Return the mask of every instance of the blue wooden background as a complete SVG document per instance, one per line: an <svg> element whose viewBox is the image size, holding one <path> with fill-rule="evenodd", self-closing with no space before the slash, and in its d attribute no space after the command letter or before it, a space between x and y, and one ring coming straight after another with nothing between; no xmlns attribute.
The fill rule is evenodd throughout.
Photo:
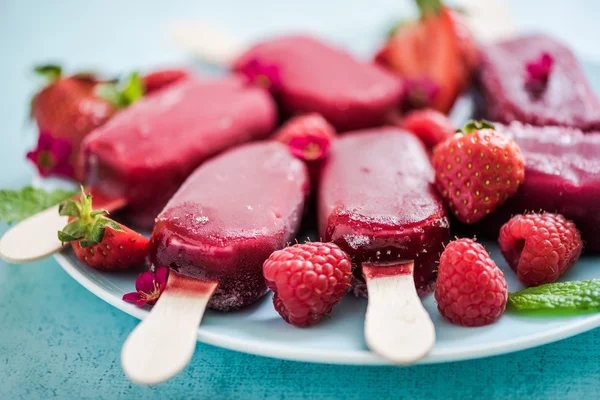
<svg viewBox="0 0 600 400"><path fill-rule="evenodd" d="M564 341L517 353L480 360L406 368L315 365L257 357L199 344L191 364L181 375L164 385L154 388L137 387L125 380L119 362L120 347L137 321L96 298L64 273L52 258L23 266L15 266L0 262L0 399L75 398L212 398L218 399L377 398L445 399L495 398L600 398L600 329ZM38 85L29 72L35 63L56 60L75 70L92 67L113 72L129 71L135 68L189 63L187 56L164 39L165 23L176 18L193 18L212 21L248 39L283 30L306 30L326 35L338 41L352 44L358 53L366 53L394 19L412 11L410 3L402 0L256 1L135 0L79 1L0 0L0 187L20 187L31 181L32 168L24 162L24 151L33 144L34 136L24 128L27 101ZM514 1L507 2L520 29L548 31L568 42L584 59L600 62L600 49L597 45L600 3L596 1Z"/></svg>

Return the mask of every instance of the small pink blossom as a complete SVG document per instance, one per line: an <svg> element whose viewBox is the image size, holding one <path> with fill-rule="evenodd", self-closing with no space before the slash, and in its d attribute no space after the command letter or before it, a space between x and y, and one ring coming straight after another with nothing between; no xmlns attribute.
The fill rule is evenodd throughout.
<svg viewBox="0 0 600 400"><path fill-rule="evenodd" d="M331 144L331 137L322 137L311 135L295 136L290 140L289 145L291 153L296 157L308 161L314 161L324 159Z"/></svg>
<svg viewBox="0 0 600 400"><path fill-rule="evenodd" d="M548 53L544 52L536 59L530 61L526 64L527 78L528 82L535 83L543 83L547 82L553 67L554 62L554 58Z"/></svg>
<svg viewBox="0 0 600 400"><path fill-rule="evenodd" d="M67 140L59 138L54 138L48 131L41 131L38 140L37 147L27 153L26 157L35 164L41 176L46 177L52 175L60 176L70 178L74 177L74 170L69 160L72 150L72 146Z"/></svg>
<svg viewBox="0 0 600 400"><path fill-rule="evenodd" d="M405 110L420 109L429 107L434 102L440 91L440 87L428 77L426 77L419 79L405 79L405 91L403 104Z"/></svg>
<svg viewBox="0 0 600 400"><path fill-rule="evenodd" d="M155 273L149 272L143 272L137 277L135 285L136 287L136 291L124 295L122 299L127 302L134 303L140 307L147 304L154 305L166 287L169 269L168 267L160 267L156 269Z"/></svg>
<svg viewBox="0 0 600 400"><path fill-rule="evenodd" d="M252 59L244 65L240 72L245 75L249 82L250 83L260 86L272 92L276 92L281 86L280 74L277 66L262 63L256 59Z"/></svg>

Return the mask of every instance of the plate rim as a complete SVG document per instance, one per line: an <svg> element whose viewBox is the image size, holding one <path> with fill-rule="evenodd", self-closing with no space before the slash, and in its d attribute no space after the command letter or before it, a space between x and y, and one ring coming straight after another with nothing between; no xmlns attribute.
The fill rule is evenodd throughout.
<svg viewBox="0 0 600 400"><path fill-rule="evenodd" d="M197 340L203 343L239 352L272 358L295 361L328 364L351 365L392 365L391 363L367 350L343 351L317 349L313 350L296 350L255 340L240 339L222 336L218 334L205 331L200 324L197 335ZM476 359L511 353L532 348L562 340L588 331L600 326L600 313L590 315L574 322L522 338L509 339L491 344L484 344L447 349L433 349L429 355L415 364L434 364ZM149 311L126 302L97 285L75 267L64 254L60 253L52 255L64 271L86 289L112 306L140 320L144 319Z"/></svg>

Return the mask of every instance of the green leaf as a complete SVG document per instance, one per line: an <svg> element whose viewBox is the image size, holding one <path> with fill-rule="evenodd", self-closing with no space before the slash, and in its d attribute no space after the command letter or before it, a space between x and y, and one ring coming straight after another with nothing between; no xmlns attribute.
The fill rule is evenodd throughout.
<svg viewBox="0 0 600 400"><path fill-rule="evenodd" d="M100 215L104 215L108 214L108 211L106 210L100 209L102 210L95 210L90 213L90 215L92 218L97 216Z"/></svg>
<svg viewBox="0 0 600 400"><path fill-rule="evenodd" d="M570 315L600 311L600 279L593 279L593 280L552 283L530 288L514 293L510 293L508 297L507 310L517 313L525 313L545 315Z"/></svg>
<svg viewBox="0 0 600 400"><path fill-rule="evenodd" d="M61 242L62 243L70 242L76 240L76 238L63 232L64 231L58 231L58 238Z"/></svg>
<svg viewBox="0 0 600 400"><path fill-rule="evenodd" d="M123 101L127 107L142 98L145 92L145 89L143 81L138 72L135 72L128 76L123 84L122 94Z"/></svg>
<svg viewBox="0 0 600 400"><path fill-rule="evenodd" d="M42 65L34 67L34 71L38 74L44 77L51 83L57 80L61 77L62 71L61 66L54 64L45 64L47 65Z"/></svg>
<svg viewBox="0 0 600 400"><path fill-rule="evenodd" d="M439 15L443 6L442 1L440 0L416 0L417 7L419 8L422 17L432 14Z"/></svg>
<svg viewBox="0 0 600 400"><path fill-rule="evenodd" d="M117 88L116 83L103 83L96 86L94 90L96 96L101 98L107 101L115 106L115 107L120 108L122 107L121 102L121 96Z"/></svg>
<svg viewBox="0 0 600 400"><path fill-rule="evenodd" d="M98 218L93 224L91 228L87 233L84 239L80 240L80 245L84 248L98 244L101 242L104 236L105 228L105 223L106 219L102 218Z"/></svg>
<svg viewBox="0 0 600 400"><path fill-rule="evenodd" d="M19 190L0 190L0 220L10 224L24 219L48 208L74 195L74 192L62 190L56 190L51 192L47 192L41 189L35 189L29 186Z"/></svg>
<svg viewBox="0 0 600 400"><path fill-rule="evenodd" d="M462 130L463 133L469 134L475 131L485 129L490 129L495 130L495 129L494 125L490 122L486 120L474 121L476 120L470 120L465 126Z"/></svg>
<svg viewBox="0 0 600 400"><path fill-rule="evenodd" d="M78 202L75 201L71 199L68 199L61 203L59 207L59 215L63 216L78 217L80 216L80 210Z"/></svg>
<svg viewBox="0 0 600 400"><path fill-rule="evenodd" d="M103 218L104 222L104 225L109 227L117 231L123 231L123 230L120 225L113 221L109 219L105 218Z"/></svg>
<svg viewBox="0 0 600 400"><path fill-rule="evenodd" d="M135 72L126 77L125 79L118 82L109 82L97 85L95 89L96 96L103 98L118 108L124 108L136 102L144 96L145 90L143 80L137 72Z"/></svg>
<svg viewBox="0 0 600 400"><path fill-rule="evenodd" d="M59 232L72 238L74 238L70 240L76 240L81 238L86 235L86 227L84 223L83 224L81 220L77 219L71 222L64 227L63 230Z"/></svg>

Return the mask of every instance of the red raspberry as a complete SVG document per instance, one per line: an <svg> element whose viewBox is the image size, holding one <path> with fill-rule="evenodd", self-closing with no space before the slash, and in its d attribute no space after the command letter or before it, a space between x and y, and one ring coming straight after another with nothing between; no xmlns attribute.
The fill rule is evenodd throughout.
<svg viewBox="0 0 600 400"><path fill-rule="evenodd" d="M427 148L432 149L438 144L453 136L456 130L452 123L446 115L438 111L431 109L426 109L422 110L416 110L408 113L401 123L401 127L413 133L424 143Z"/></svg>
<svg viewBox="0 0 600 400"><path fill-rule="evenodd" d="M435 171L435 180L438 190L454 214L460 221L468 224L476 222L492 212L500 205L516 193L520 184L524 180L525 166L523 157L518 146L514 141L495 131L493 126L484 121L480 122L471 121L467 124L462 132L445 141L436 147L433 153L432 161Z"/></svg>
<svg viewBox="0 0 600 400"><path fill-rule="evenodd" d="M276 309L286 322L301 327L313 324L330 312L334 305L341 300L350 284L351 274L351 262L349 256L336 245L332 243L325 243L314 242L303 244L298 244L275 252L264 262L263 271L267 285L274 293L273 302Z"/></svg>
<svg viewBox="0 0 600 400"><path fill-rule="evenodd" d="M504 312L507 299L507 286L503 273L496 265L482 245L470 239L459 239L448 244L441 256L435 293L435 298L438 304L438 310L444 317L454 324L466 326L481 326L495 322Z"/></svg>
<svg viewBox="0 0 600 400"><path fill-rule="evenodd" d="M516 215L503 225L500 231L499 244L503 255L512 269L516 271L520 281L529 286L535 286L556 281L561 275L574 265L581 253L583 245L580 234L572 221L559 214L547 213L534 213L523 215Z"/></svg>
<svg viewBox="0 0 600 400"><path fill-rule="evenodd" d="M303 160L310 161L319 160L325 158L332 141L336 136L336 131L320 114L314 113L310 113L292 118L275 133L274 139L288 145L293 155Z"/></svg>

